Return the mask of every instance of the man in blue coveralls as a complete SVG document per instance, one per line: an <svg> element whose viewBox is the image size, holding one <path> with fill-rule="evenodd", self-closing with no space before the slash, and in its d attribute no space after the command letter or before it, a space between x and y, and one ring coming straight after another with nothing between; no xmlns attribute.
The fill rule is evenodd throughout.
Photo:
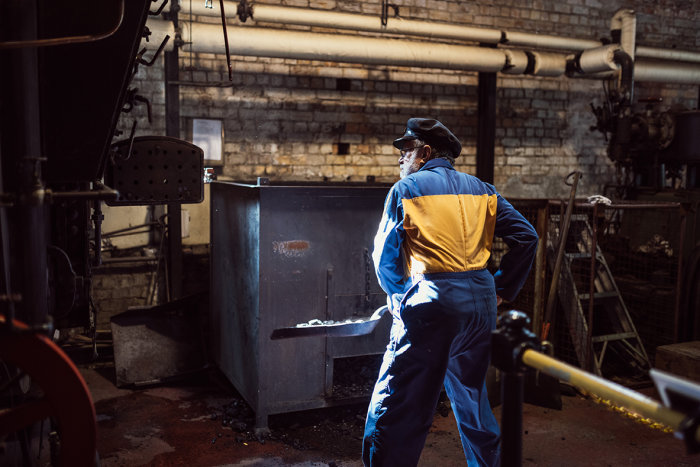
<svg viewBox="0 0 700 467"><path fill-rule="evenodd" d="M454 159L461 153L461 143L450 130L435 119L410 118L404 135L393 142L400 151L400 179L389 191L375 241L373 256L379 283L388 296L388 305L393 317L390 339L369 406L363 442L363 463L368 466L417 466L436 407L443 383L452 405L468 466L498 465L500 431L487 399L485 379L490 360L491 331L495 328L497 303L515 298L530 271L538 240L535 230L491 185L453 168ZM503 239L510 249L500 262L500 269L493 275L486 268L495 235Z"/></svg>

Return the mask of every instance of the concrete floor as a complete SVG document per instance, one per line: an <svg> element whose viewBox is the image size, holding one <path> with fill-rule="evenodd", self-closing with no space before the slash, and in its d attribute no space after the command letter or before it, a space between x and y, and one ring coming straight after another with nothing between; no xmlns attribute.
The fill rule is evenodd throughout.
<svg viewBox="0 0 700 467"><path fill-rule="evenodd" d="M81 371L93 395L98 421L98 449L102 467L127 466L326 466L349 467L360 466L362 425L365 408L363 404L338 408L317 410L270 417L271 438L256 440L250 424L223 422L238 397L234 389L214 371L178 384L130 390L115 388L112 367L82 366ZM562 411L524 404L523 465L546 466L681 466L700 465L700 455L687 455L683 443L671 434L634 420L579 394L562 395ZM427 467L465 465L454 418L446 403L442 403L436 415L419 465ZM500 407L494 410L500 421Z"/></svg>

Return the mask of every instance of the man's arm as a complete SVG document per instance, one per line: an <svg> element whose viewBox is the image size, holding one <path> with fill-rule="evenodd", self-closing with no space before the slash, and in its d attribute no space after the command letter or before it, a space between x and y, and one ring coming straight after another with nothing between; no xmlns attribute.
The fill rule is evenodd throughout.
<svg viewBox="0 0 700 467"><path fill-rule="evenodd" d="M502 257L498 271L494 275L497 296L510 301L515 298L526 280L535 257L538 241L537 233L531 224L504 198L498 195L498 202L495 235L503 239L509 248L508 252Z"/></svg>
<svg viewBox="0 0 700 467"><path fill-rule="evenodd" d="M401 248L404 236L403 223L403 209L401 200L393 186L387 196L382 217L374 241L373 258L376 272L380 285L389 297L403 293L405 284L403 258Z"/></svg>

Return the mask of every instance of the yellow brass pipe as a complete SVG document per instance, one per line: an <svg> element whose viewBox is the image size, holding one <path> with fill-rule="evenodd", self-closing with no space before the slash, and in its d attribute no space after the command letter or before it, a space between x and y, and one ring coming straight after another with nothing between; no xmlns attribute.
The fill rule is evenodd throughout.
<svg viewBox="0 0 700 467"><path fill-rule="evenodd" d="M687 415L666 407L657 401L644 395L618 384L568 365L544 354L528 348L522 355L523 363L531 367L596 395L602 398L629 409L643 416L654 420L670 427L677 432L681 430L681 425ZM700 429L695 434L696 441L700 442Z"/></svg>

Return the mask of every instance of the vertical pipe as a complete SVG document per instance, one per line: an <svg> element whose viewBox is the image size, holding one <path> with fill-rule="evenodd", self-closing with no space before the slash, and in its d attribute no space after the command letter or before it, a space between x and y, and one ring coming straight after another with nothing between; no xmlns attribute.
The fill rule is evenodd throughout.
<svg viewBox="0 0 700 467"><path fill-rule="evenodd" d="M620 22L621 32L620 43L624 51L634 60L635 56L636 40L636 18L634 10L620 10Z"/></svg>
<svg viewBox="0 0 700 467"><path fill-rule="evenodd" d="M504 467L520 467L522 463L522 418L524 377L522 372L515 370L503 372L502 389L502 397L503 405L502 409L501 458L501 465Z"/></svg>
<svg viewBox="0 0 700 467"><path fill-rule="evenodd" d="M43 326L48 320L48 283L47 252L49 223L45 202L45 191L41 171L41 149L39 61L38 48L21 48L2 52L0 68L11 71L2 75L0 88L2 148L5 181L2 188L16 194L16 203L10 212L10 249L21 259L11 269L19 278L11 284L21 293L21 302L17 309L19 318L31 326ZM38 10L36 1L9 0L0 3L2 22L0 29L18 40L32 40L38 37Z"/></svg>
<svg viewBox="0 0 700 467"><path fill-rule="evenodd" d="M169 294L168 300L180 298L182 291L182 278L183 264L181 226L181 205L175 203L167 204L168 249L169 277L167 277ZM178 47L174 46L172 51L166 52L164 57L165 73L165 99L166 135L180 139L180 112L179 87L175 82L179 80L179 60ZM177 31L177 14L180 8L177 2L172 2L170 10L170 16Z"/></svg>
<svg viewBox="0 0 700 467"><path fill-rule="evenodd" d="M496 114L496 101L497 79L496 73L486 72L479 72L478 77L478 120L477 137L476 160L476 176L480 179L488 183L494 183L495 138Z"/></svg>

